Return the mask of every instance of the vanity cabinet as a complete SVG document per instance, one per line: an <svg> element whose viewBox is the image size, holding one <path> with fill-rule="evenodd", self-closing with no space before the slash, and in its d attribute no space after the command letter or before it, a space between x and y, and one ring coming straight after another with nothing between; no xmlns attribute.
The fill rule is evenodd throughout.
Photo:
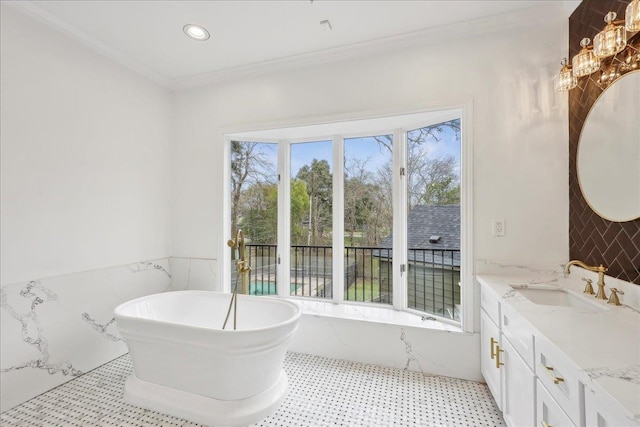
<svg viewBox="0 0 640 427"><path fill-rule="evenodd" d="M613 376L602 379L600 384L596 384L589 371L568 355L566 347L579 345L586 350L599 350L601 355L589 365L599 366L597 360L605 360L603 354L609 356L611 344L603 350L596 346L585 345L582 321L590 313L566 314L571 312L545 307L536 308L503 279L496 277L497 283L486 279L480 280L481 309L480 314L481 353L480 358L482 374L508 426L569 427L640 427L638 412L628 408L640 409L633 396L638 396L638 386L625 378L622 382ZM637 323L634 312L596 311L598 320L611 322L615 325L622 324L633 333L627 339L637 340ZM568 323L574 325L558 334L551 329L557 324L562 325ZM620 391L617 397L609 392L613 381ZM628 366L634 367L635 355L630 351ZM620 323L623 316L629 317L628 323ZM600 390L604 383L610 389ZM601 330L608 331L609 327L602 326ZM544 327L549 333L539 332ZM632 369L628 375L634 376Z"/></svg>
<svg viewBox="0 0 640 427"><path fill-rule="evenodd" d="M483 292L482 297L483 304L481 314L481 370L488 386L496 401L497 405L502 412L506 423L510 426L527 426L535 424L535 376L532 370L531 359L527 363L519 353L511 340L518 342L517 346L528 348L528 344L524 346L519 338L520 334L506 334L502 327L506 314L507 324L511 327L512 315L501 312L501 307L494 295Z"/></svg>
<svg viewBox="0 0 640 427"><path fill-rule="evenodd" d="M520 279L513 276L479 276L481 294L481 371L508 426L569 427L640 427L640 388L637 383L637 362L640 358L640 323L637 311L610 306L589 308L555 307L551 304L535 303L518 290L528 288L544 290L556 285L558 280ZM575 293L582 283L560 282Z"/></svg>

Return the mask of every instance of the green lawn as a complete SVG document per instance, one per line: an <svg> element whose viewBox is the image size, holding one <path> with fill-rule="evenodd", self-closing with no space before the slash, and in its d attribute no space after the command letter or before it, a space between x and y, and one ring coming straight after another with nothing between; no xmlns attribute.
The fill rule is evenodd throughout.
<svg viewBox="0 0 640 427"><path fill-rule="evenodd" d="M359 278L356 283L352 284L347 290L344 295L344 299L348 301L362 301L367 302L377 298L380 296L380 285L378 280L373 280L373 283L371 279L362 280L364 279ZM363 291L364 293L364 299L363 296Z"/></svg>

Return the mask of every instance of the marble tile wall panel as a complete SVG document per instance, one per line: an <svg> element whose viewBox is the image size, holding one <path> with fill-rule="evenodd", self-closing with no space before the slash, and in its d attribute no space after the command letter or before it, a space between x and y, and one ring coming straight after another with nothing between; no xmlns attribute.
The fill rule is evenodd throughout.
<svg viewBox="0 0 640 427"><path fill-rule="evenodd" d="M127 352L126 346L119 336L113 314L114 308L121 303L142 296L169 290L171 282L168 258L104 269L5 285L0 288L0 392L1 412L101 365Z"/></svg>
<svg viewBox="0 0 640 427"><path fill-rule="evenodd" d="M299 328L289 347L290 351L408 370L428 374L452 377L475 381L483 381L480 371L480 363L478 349L480 345L479 334L405 326L350 319L330 317L319 315L303 314L300 320Z"/></svg>
<svg viewBox="0 0 640 427"><path fill-rule="evenodd" d="M171 290L199 290L220 291L216 272L218 267L216 259L191 258L171 257L169 263L172 276Z"/></svg>
<svg viewBox="0 0 640 427"><path fill-rule="evenodd" d="M488 260L475 260L475 274L484 275L540 275L553 276L563 274L564 265L560 264L544 264L504 262Z"/></svg>

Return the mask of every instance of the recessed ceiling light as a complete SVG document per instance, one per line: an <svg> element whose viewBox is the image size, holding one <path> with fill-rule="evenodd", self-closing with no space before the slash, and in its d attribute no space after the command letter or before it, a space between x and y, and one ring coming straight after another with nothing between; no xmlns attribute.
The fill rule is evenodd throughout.
<svg viewBox="0 0 640 427"><path fill-rule="evenodd" d="M204 41L210 38L209 32L203 27L198 25L192 24L188 24L183 27L184 33L190 38L194 40L200 41Z"/></svg>

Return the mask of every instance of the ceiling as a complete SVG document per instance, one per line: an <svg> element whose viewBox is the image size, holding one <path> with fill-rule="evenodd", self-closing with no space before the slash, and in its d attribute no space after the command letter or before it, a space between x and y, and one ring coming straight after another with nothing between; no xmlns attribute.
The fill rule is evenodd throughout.
<svg viewBox="0 0 640 427"><path fill-rule="evenodd" d="M416 34L449 24L481 20L488 17L532 8L559 1L531 0L404 1L364 0L317 0L149 1L90 0L60 1L55 0L35 1L22 0L10 2L34 16L71 34L96 49L160 83L169 87L205 76L225 75L279 61L295 60L319 53L326 54L348 47L365 49L368 44ZM183 33L183 26L190 23L202 25L211 32L211 38L205 42L189 40ZM320 24L321 20L329 20L333 30L325 32ZM568 0L566 10L571 10L580 2Z"/></svg>

